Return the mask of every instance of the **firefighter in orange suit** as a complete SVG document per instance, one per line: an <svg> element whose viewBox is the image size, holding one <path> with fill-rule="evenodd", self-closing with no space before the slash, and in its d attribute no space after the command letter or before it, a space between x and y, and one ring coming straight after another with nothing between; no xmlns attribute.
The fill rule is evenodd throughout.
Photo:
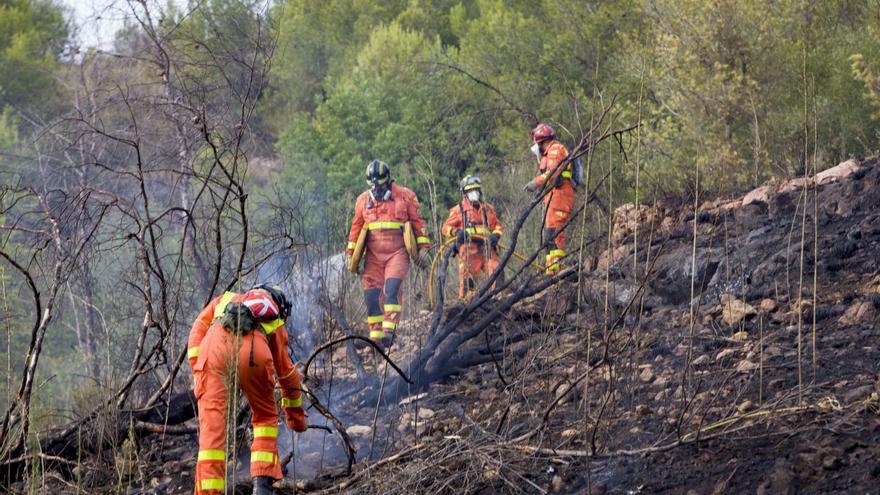
<svg viewBox="0 0 880 495"><path fill-rule="evenodd" d="M482 274L491 274L499 265L497 245L502 233L502 226L493 207L489 204L482 201L482 186L479 177L468 175L461 181L460 188L463 197L459 204L451 208L448 217L442 227L442 233L448 237L455 237L458 251L460 280L459 287L459 297L464 299L473 297L476 286L475 278Z"/></svg>
<svg viewBox="0 0 880 495"><path fill-rule="evenodd" d="M347 254L352 255L362 229L368 229L365 247L363 283L370 339L387 349L393 342L395 333L401 317L402 305L401 287L409 269L409 260L404 241L404 223L411 222L420 253L425 253L430 246L430 240L425 230L425 222L419 211L420 205L415 193L409 189L398 185L392 179L390 169L387 164L378 160L374 160L367 165L366 176L370 189L358 196L348 239Z"/></svg>
<svg viewBox="0 0 880 495"><path fill-rule="evenodd" d="M552 128L548 124L540 123L530 132L533 142L532 151L539 159L539 174L524 188L535 193L545 187L553 188L544 198L545 209L544 234L546 239L550 240L549 252L546 257L545 266L547 275L557 274L560 269L560 260L565 254L566 241L565 232L560 230L567 222L574 207L576 196L575 188L572 180L573 174L571 162L557 169L557 165L568 157L568 150L558 141Z"/></svg>
<svg viewBox="0 0 880 495"><path fill-rule="evenodd" d="M252 410L253 441L251 445L250 469L254 482L254 495L271 495L273 480L281 479L282 473L277 449L278 421L275 394L276 374L281 390L281 403L289 427L300 433L308 428L302 405L301 378L288 353L288 336L284 324L291 306L284 294L277 286L261 285L242 294L227 292L213 300L201 311L191 329L188 342L188 357L193 370L195 395L198 402L199 428L199 448L195 480L195 494L226 494L226 444L227 428L237 400L229 392L237 381Z"/></svg>

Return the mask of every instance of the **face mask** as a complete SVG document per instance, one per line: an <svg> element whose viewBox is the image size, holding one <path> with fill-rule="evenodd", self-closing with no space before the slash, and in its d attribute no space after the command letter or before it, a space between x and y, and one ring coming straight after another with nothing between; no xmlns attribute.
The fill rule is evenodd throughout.
<svg viewBox="0 0 880 495"><path fill-rule="evenodd" d="M389 184L383 184L381 185L373 183L370 190L372 198L377 201L385 201L390 199L391 193L391 189Z"/></svg>
<svg viewBox="0 0 880 495"><path fill-rule="evenodd" d="M470 202L475 203L479 201L481 196L479 190L475 190L467 192L467 197Z"/></svg>
<svg viewBox="0 0 880 495"><path fill-rule="evenodd" d="M540 161L542 157L542 155L539 143L534 143L532 147L530 149L535 156Z"/></svg>

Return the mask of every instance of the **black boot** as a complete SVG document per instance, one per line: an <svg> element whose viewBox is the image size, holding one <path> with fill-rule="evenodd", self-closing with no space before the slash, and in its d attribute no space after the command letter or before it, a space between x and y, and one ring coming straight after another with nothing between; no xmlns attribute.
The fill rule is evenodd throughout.
<svg viewBox="0 0 880 495"><path fill-rule="evenodd" d="M274 480L270 477L266 476L257 476L253 478L253 495L274 495L275 492L272 486Z"/></svg>

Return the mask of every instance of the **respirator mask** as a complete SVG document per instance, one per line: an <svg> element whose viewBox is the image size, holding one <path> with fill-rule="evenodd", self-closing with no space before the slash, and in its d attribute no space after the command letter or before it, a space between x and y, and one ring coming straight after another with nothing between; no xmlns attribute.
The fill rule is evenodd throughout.
<svg viewBox="0 0 880 495"><path fill-rule="evenodd" d="M542 157L541 149L540 148L540 144L536 142L532 145L530 149L532 153L536 156L537 160L540 161Z"/></svg>

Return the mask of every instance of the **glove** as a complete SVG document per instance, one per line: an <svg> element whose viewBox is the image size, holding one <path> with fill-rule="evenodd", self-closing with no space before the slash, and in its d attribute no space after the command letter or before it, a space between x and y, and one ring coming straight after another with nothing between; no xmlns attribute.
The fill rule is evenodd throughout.
<svg viewBox="0 0 880 495"><path fill-rule="evenodd" d="M301 406L294 408L286 408L285 411L287 426L297 432L305 432L308 428L307 415Z"/></svg>
<svg viewBox="0 0 880 495"><path fill-rule="evenodd" d="M501 236L494 233L490 235L489 239L492 250L493 249L497 250L497 246Z"/></svg>
<svg viewBox="0 0 880 495"><path fill-rule="evenodd" d="M465 231L460 229L456 233L456 246L459 247L470 240L470 235Z"/></svg>
<svg viewBox="0 0 880 495"><path fill-rule="evenodd" d="M524 186L523 190L535 193L541 186L533 180L528 183Z"/></svg>

